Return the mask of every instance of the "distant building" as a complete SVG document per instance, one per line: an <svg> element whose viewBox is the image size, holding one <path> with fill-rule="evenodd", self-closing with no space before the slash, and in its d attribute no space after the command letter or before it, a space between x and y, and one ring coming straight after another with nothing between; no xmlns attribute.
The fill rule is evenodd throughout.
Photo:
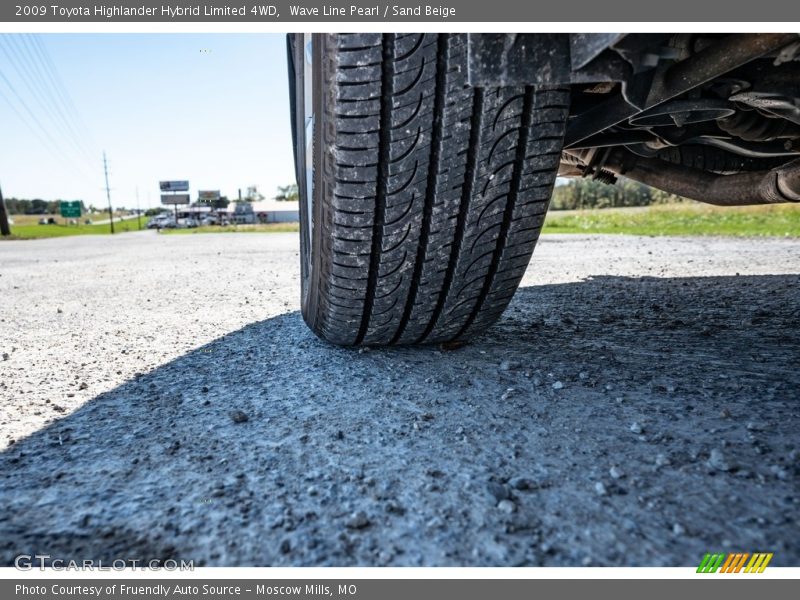
<svg viewBox="0 0 800 600"><path fill-rule="evenodd" d="M193 218L200 222L205 216L214 216L223 222L239 224L270 223L287 223L299 221L299 203L295 201L264 200L255 202L231 202L227 208L215 209L204 203L197 203L190 205L182 205L177 207L178 219Z"/></svg>
<svg viewBox="0 0 800 600"><path fill-rule="evenodd" d="M252 208L259 223L274 223L299 222L299 202L295 201L278 201L271 199L252 203Z"/></svg>
<svg viewBox="0 0 800 600"><path fill-rule="evenodd" d="M178 217L179 219L192 218L197 219L198 221L211 214L212 208L203 204L195 204L191 205L186 205L178 206L177 211Z"/></svg>
<svg viewBox="0 0 800 600"><path fill-rule="evenodd" d="M252 224L256 223L256 217L251 202L236 202L229 205L228 208L231 222L238 224Z"/></svg>

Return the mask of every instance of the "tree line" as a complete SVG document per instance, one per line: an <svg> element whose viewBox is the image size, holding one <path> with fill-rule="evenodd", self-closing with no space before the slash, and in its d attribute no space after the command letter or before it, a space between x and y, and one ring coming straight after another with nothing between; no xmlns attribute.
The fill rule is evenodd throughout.
<svg viewBox="0 0 800 600"><path fill-rule="evenodd" d="M59 205L61 200L23 199L11 197L12 198L5 198L6 211L10 214L42 215L51 214L57 214L59 211ZM86 207L81 199L81 206L82 212L86 213Z"/></svg>
<svg viewBox="0 0 800 600"><path fill-rule="evenodd" d="M644 206L682 202L684 198L621 177L615 185L609 185L592 180L575 178L555 187L550 205L553 210L565 210ZM41 215L59 213L59 200L23 199L13 198L5 198L6 207L9 214L20 214ZM296 201L298 197L297 186L293 184L278 187L278 194L273 198L283 201ZM250 201L263 199L263 195L259 194L255 186L250 186L243 200ZM230 201L225 197L221 197L218 208L224 208ZM164 209L157 208L146 211L155 214ZM93 206L89 206L89 213L98 210ZM82 212L87 212L86 208L81 200ZM126 210L119 206L116 210Z"/></svg>
<svg viewBox="0 0 800 600"><path fill-rule="evenodd" d="M615 185L610 185L589 179L577 178L555 187L550 205L551 209L560 210L589 209L623 207L647 206L657 204L666 204L686 201L686 199L645 185L622 177Z"/></svg>

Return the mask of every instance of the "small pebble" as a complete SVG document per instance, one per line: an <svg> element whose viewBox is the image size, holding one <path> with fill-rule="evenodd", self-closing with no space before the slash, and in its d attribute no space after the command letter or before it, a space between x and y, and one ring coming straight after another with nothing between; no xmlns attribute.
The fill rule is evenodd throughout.
<svg viewBox="0 0 800 600"><path fill-rule="evenodd" d="M247 422L249 418L247 414L240 410L231 412L231 418L235 424Z"/></svg>
<svg viewBox="0 0 800 600"><path fill-rule="evenodd" d="M353 514L346 522L346 526L351 529L362 529L366 528L370 526L371 522L367 516L362 510Z"/></svg>
<svg viewBox="0 0 800 600"><path fill-rule="evenodd" d="M724 455L721 450L715 448L711 452L707 463L709 467L715 470L724 471L728 471L732 469L725 459Z"/></svg>
<svg viewBox="0 0 800 600"><path fill-rule="evenodd" d="M771 465L770 470L775 477L781 481L785 481L789 479L789 475L787 471L779 465Z"/></svg>
<svg viewBox="0 0 800 600"><path fill-rule="evenodd" d="M637 422L633 422L630 427L630 431L636 434L640 434L644 431L643 430L642 426Z"/></svg>
<svg viewBox="0 0 800 600"><path fill-rule="evenodd" d="M516 490L523 491L535 489L537 487L534 481L530 479L523 477L514 477L509 482L510 487Z"/></svg>
<svg viewBox="0 0 800 600"><path fill-rule="evenodd" d="M508 487L494 482L489 482L487 485L487 489L492 496L499 502L506 499L510 498L510 491Z"/></svg>
<svg viewBox="0 0 800 600"><path fill-rule="evenodd" d="M509 514L513 513L516 509L516 505L511 501L506 499L499 502L497 507L500 511L504 513Z"/></svg>

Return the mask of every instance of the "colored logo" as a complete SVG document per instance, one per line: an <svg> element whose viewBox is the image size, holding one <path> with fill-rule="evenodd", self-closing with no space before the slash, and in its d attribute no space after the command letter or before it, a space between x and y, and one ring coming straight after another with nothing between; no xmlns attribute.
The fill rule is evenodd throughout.
<svg viewBox="0 0 800 600"><path fill-rule="evenodd" d="M741 572L746 573L763 573L773 556L773 553L753 553L752 555L747 553L706 553L697 569L696 573L737 573Z"/></svg>

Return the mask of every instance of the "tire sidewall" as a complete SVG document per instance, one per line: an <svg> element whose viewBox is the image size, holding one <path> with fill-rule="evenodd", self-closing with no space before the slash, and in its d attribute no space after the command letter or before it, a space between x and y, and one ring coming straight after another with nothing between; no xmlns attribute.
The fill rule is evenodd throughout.
<svg viewBox="0 0 800 600"><path fill-rule="evenodd" d="M294 69L296 81L296 108L295 125L297 133L295 155L300 206L301 309L303 317L312 330L318 332L319 279L321 254L320 243L320 232L322 221L320 196L323 192L319 183L323 157L322 151L324 147L323 134L323 64L325 36L321 34L313 34L312 39L313 48L312 67L312 104L314 108L314 122L312 130L312 190L308 190L306 171L305 96L306 87L305 66L305 42L303 34L294 34ZM307 201L311 193L311 203Z"/></svg>

